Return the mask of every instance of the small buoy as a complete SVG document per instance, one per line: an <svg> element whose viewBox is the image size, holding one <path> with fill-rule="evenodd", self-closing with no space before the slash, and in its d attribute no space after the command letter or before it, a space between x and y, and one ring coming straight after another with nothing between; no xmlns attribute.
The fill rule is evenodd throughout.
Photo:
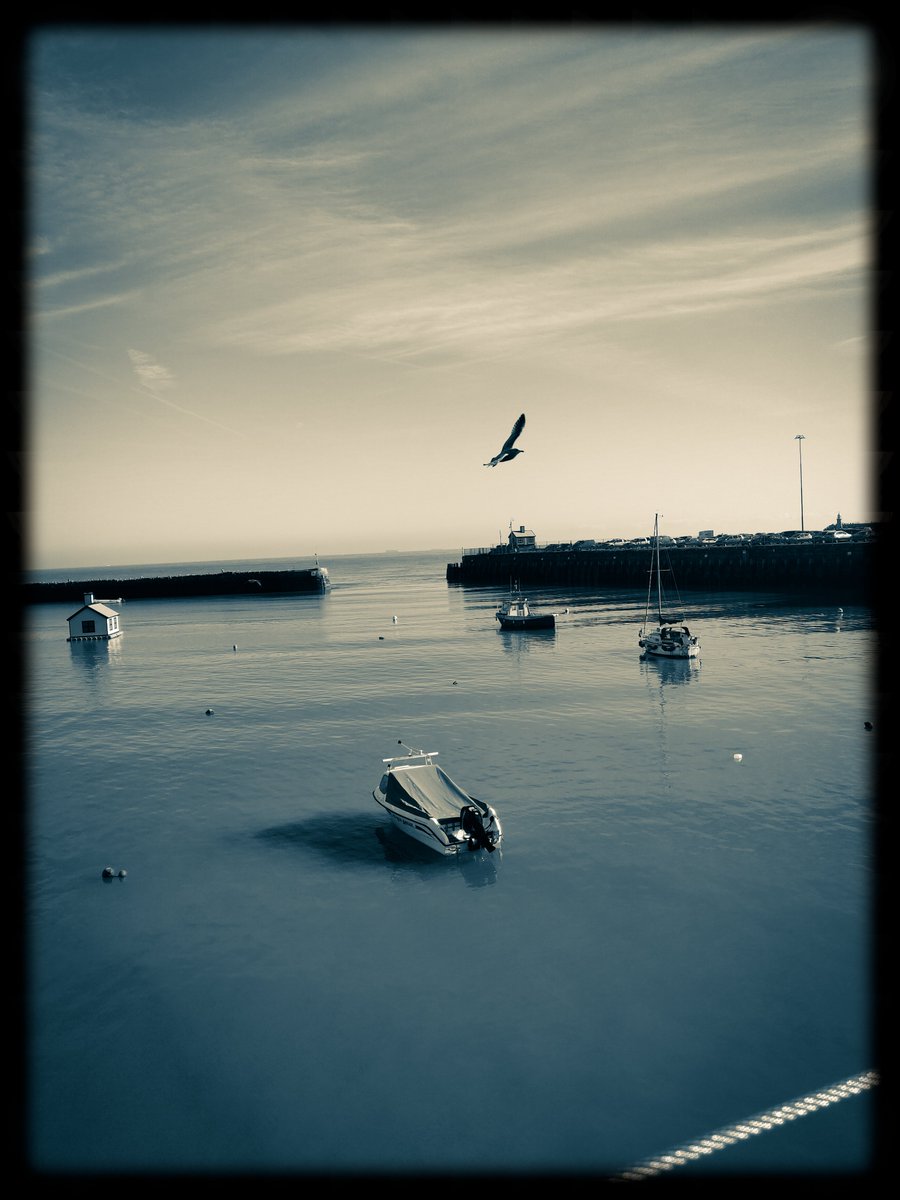
<svg viewBox="0 0 900 1200"><path fill-rule="evenodd" d="M398 618L395 614L392 618L392 622L394 623L398 623Z"/></svg>
<svg viewBox="0 0 900 1200"><path fill-rule="evenodd" d="M742 761L742 757L743 757L741 753L734 753L733 757L734 761L738 762Z"/></svg>
<svg viewBox="0 0 900 1200"><path fill-rule="evenodd" d="M214 715L214 711L210 708L208 708L205 713L206 716Z"/></svg>
<svg viewBox="0 0 900 1200"><path fill-rule="evenodd" d="M455 686L457 686L457 682L458 681L454 680L452 685Z"/></svg>
<svg viewBox="0 0 900 1200"><path fill-rule="evenodd" d="M866 730L872 730L873 726L872 722L868 721L864 721L864 726Z"/></svg>
<svg viewBox="0 0 900 1200"><path fill-rule="evenodd" d="M379 635L379 639L377 640L384 640L384 639L383 635Z"/></svg>
<svg viewBox="0 0 900 1200"><path fill-rule="evenodd" d="M235 651L236 653L237 647L235 643L233 646L233 651Z"/></svg>
<svg viewBox="0 0 900 1200"><path fill-rule="evenodd" d="M114 869L110 866L103 867L102 876L105 879L110 879L114 877L115 873Z"/></svg>
<svg viewBox="0 0 900 1200"><path fill-rule="evenodd" d="M120 869L117 874L119 879L124 879L127 875L127 871L124 869Z"/></svg>

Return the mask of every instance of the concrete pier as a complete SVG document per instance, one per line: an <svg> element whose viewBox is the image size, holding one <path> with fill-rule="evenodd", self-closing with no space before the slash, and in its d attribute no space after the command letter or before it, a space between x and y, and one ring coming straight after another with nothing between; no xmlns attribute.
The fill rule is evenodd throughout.
<svg viewBox="0 0 900 1200"><path fill-rule="evenodd" d="M24 603L32 603L79 600L85 591L102 596L114 596L122 600L224 596L324 593L329 587L328 577L323 568L291 570L240 572L224 571L206 574L195 574L125 579L97 579L86 581L23 583L20 590Z"/></svg>
<svg viewBox="0 0 900 1200"><path fill-rule="evenodd" d="M876 542L799 543L777 544L675 546L661 549L661 568L671 570L679 590L812 593L833 596L838 604L842 599L867 600L874 585ZM505 546L463 552L460 561L447 566L447 583L467 585L508 585L512 579L524 588L549 586L645 588L648 584L652 556L648 547L633 547L513 551Z"/></svg>

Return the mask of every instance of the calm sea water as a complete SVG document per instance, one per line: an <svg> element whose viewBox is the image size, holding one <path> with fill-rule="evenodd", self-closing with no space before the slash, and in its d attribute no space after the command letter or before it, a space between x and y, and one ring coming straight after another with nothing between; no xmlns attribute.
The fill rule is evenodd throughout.
<svg viewBox="0 0 900 1200"><path fill-rule="evenodd" d="M555 634L501 634L493 615L502 590L447 587L447 553L324 559L335 585L327 596L129 602L121 607L124 636L112 643L66 643L68 605L36 605L25 612L29 1159L38 1171L155 1173L479 1172L607 1175L875 1066L872 1029L874 745L873 621L868 608L789 606L780 597L743 594L686 596L703 651L700 664L641 662L637 641L644 597L626 591L533 591L532 603L562 613ZM503 854L441 860L390 828L371 794L399 740L434 751L455 780L497 808L506 831ZM678 1169L683 1173L859 1172L870 1165L873 1096L859 1095ZM128 876L102 881L105 865Z"/></svg>

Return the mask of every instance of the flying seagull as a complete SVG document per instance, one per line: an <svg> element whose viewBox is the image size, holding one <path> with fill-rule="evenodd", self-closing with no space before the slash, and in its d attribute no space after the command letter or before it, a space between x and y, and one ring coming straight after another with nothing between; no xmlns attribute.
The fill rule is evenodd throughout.
<svg viewBox="0 0 900 1200"><path fill-rule="evenodd" d="M509 461L524 451L513 448L515 442L521 433L525 425L525 416L523 412L517 419L509 436L500 451L487 463L482 465L493 467L503 462Z"/></svg>

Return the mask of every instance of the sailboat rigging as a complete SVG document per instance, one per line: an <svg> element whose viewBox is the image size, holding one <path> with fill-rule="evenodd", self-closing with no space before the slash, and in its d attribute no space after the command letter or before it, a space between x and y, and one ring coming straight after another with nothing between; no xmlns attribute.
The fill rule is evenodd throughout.
<svg viewBox="0 0 900 1200"><path fill-rule="evenodd" d="M644 622L639 634L639 645L646 655L662 658L679 659L700 658L700 646L698 638L691 634L682 614L678 616L664 615L664 597L660 561L659 528L658 514L655 514L654 532L651 553L651 567L649 575L647 599ZM652 627L650 616L654 595L654 582L657 620L656 628Z"/></svg>

